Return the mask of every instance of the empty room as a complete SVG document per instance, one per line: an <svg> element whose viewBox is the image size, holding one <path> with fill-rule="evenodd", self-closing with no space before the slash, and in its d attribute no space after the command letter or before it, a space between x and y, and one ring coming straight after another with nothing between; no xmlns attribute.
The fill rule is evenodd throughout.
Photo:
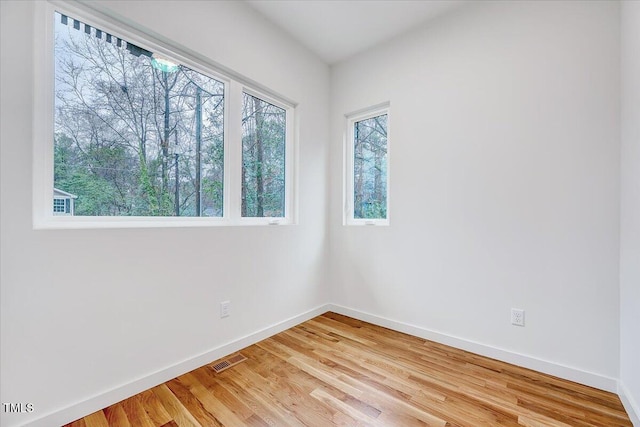
<svg viewBox="0 0 640 427"><path fill-rule="evenodd" d="M346 426L640 426L640 0L519 1L143 0L1 0L0 303L0 424L7 427Z"/></svg>

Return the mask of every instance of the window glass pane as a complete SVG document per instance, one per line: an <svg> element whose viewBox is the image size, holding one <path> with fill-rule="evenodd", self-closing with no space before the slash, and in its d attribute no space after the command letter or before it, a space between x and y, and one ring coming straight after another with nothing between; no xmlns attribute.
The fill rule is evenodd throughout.
<svg viewBox="0 0 640 427"><path fill-rule="evenodd" d="M387 114L377 116L354 123L354 219L385 219L387 214Z"/></svg>
<svg viewBox="0 0 640 427"><path fill-rule="evenodd" d="M55 13L55 94L54 187L78 196L75 202L75 215L94 216L223 216L224 84L182 65L168 63L159 58L154 59L151 52L69 17Z"/></svg>
<svg viewBox="0 0 640 427"><path fill-rule="evenodd" d="M65 200L63 199L54 199L53 202L53 212L56 213L65 213Z"/></svg>
<svg viewBox="0 0 640 427"><path fill-rule="evenodd" d="M243 93L243 117L242 124L243 128L242 145L242 217L285 217L285 152L286 114L285 110L251 95Z"/></svg>

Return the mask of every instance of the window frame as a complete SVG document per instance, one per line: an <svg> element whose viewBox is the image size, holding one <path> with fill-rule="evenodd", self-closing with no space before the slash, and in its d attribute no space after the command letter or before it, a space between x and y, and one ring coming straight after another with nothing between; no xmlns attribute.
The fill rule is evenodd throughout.
<svg viewBox="0 0 640 427"><path fill-rule="evenodd" d="M391 196L390 188L391 166L390 168L391 150L390 137L391 125L390 102L386 102L377 105L356 111L345 115L346 129L344 137L344 184L343 188L344 194L343 225L350 226L390 226L390 204ZM355 161L354 157L355 151L355 123L385 114L387 115L386 162L387 169L386 178L386 218L354 218L354 197Z"/></svg>
<svg viewBox="0 0 640 427"><path fill-rule="evenodd" d="M294 115L293 107L266 93L255 89L247 85L243 85L242 90L238 95L240 98L238 102L242 106L242 98L244 93L257 98L285 110L285 194L284 209L285 213L284 217L241 217L242 192L241 187L237 193L237 201L238 217L241 224L255 224L257 219L258 222L266 221L270 225L279 225L291 221L290 214L295 219L294 210L295 206L293 202L293 196L294 186L289 184L295 182L294 175L294 165L297 165L297 158L290 159L289 157L295 154L295 144L294 121L289 119L293 119ZM239 171L238 185L242 186L242 124L240 120L240 131L239 158Z"/></svg>
<svg viewBox="0 0 640 427"><path fill-rule="evenodd" d="M33 229L185 227L252 225L284 225L297 223L296 187L297 173L297 129L296 103L222 66L199 54L147 30L135 28L123 21L85 4L72 3L64 0L48 0L36 3L34 51L33 165ZM53 141L55 113L54 108L55 69L54 44L54 12L62 13L164 57L169 58L199 73L224 83L224 132L223 213L221 217L90 216L54 215L51 208L51 192L54 186L54 146ZM242 137L242 95L244 91L284 109L286 113L285 182L285 217L241 217Z"/></svg>

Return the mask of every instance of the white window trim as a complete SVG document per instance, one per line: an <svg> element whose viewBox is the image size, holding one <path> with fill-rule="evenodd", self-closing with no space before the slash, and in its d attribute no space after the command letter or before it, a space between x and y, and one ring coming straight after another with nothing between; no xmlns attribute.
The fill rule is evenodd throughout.
<svg viewBox="0 0 640 427"><path fill-rule="evenodd" d="M125 228L186 227L272 225L297 225L297 175L298 171L296 103L220 65L201 55L151 32L137 29L86 4L61 0L36 1L34 53L33 164L33 229ZM51 208L51 192L54 185L53 179L54 85L54 15L56 11L80 20L122 39L130 41L143 48L162 55L223 83L225 87L224 126L224 197L222 217L172 217L108 216L101 217L54 215ZM242 92L250 94L286 110L285 187L285 217L241 217L242 139Z"/></svg>
<svg viewBox="0 0 640 427"><path fill-rule="evenodd" d="M368 226L390 226L390 186L391 166L390 161L391 151L390 136L391 124L390 103L386 102L369 108L359 110L349 114L345 115L346 127L344 138L344 184L343 188L344 194L343 225ZM382 219L368 219L354 218L354 142L355 138L354 131L355 123L364 120L384 114L387 114L387 174L386 178L387 204L386 218Z"/></svg>
<svg viewBox="0 0 640 427"><path fill-rule="evenodd" d="M248 86L243 85L241 91L235 91L235 95L239 96L238 105L242 106L242 97L243 93L253 96L285 110L286 115L285 130L285 201L284 205L285 213L285 217L266 217L262 218L252 217L241 217L240 211L241 207L241 188L236 191L236 201L233 205L238 208L237 216L241 224L250 225L255 224L257 219L263 225L265 220L270 225L275 225L286 224L289 219L289 213L291 213L295 223L295 206L293 202L293 196L294 186L289 184L296 182L295 177L294 166L298 164L297 160L295 146L295 126L294 119L290 120L294 116L294 108L290 105L286 104L274 97ZM237 153L238 157L237 162L240 166L239 175L235 181L239 185L241 185L242 175L242 144L238 144L238 148ZM242 135L241 122L240 117L240 141ZM234 109L241 114L242 109ZM288 159L289 155L293 158Z"/></svg>

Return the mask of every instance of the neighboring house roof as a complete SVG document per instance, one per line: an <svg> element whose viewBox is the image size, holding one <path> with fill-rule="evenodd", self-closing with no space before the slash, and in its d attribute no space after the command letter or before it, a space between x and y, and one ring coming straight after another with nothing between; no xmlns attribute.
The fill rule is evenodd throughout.
<svg viewBox="0 0 640 427"><path fill-rule="evenodd" d="M59 189L54 188L53 191L53 196L56 197L54 196L66 197L76 199L78 198L78 196L64 191Z"/></svg>

